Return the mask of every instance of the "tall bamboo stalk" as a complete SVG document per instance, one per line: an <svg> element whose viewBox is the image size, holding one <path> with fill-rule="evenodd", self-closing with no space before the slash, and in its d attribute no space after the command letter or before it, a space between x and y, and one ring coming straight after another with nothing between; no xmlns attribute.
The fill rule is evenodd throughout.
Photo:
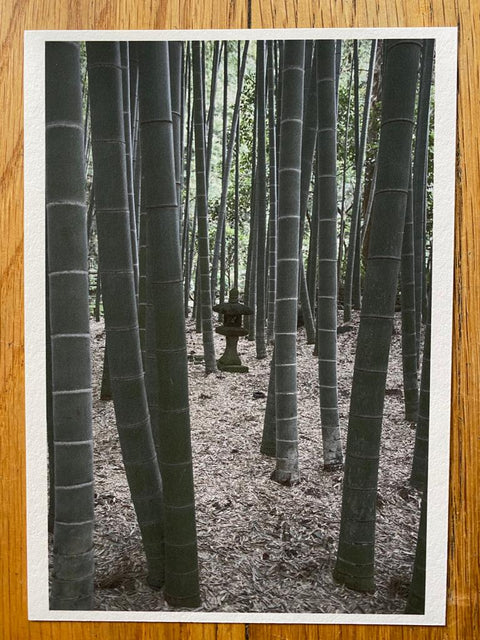
<svg viewBox="0 0 480 640"><path fill-rule="evenodd" d="M199 593L195 514L188 397L188 375L183 300L183 287L177 198L178 192L174 126L170 98L169 81L179 70L174 67L169 77L169 47L164 41L140 44L140 114L142 151L145 176L144 195L148 218L148 272L153 306L158 388L158 429L155 440L157 456L163 482L165 529L165 598L172 606L199 607Z"/></svg>
<svg viewBox="0 0 480 640"><path fill-rule="evenodd" d="M261 359L266 357L265 325L266 321L266 301L265 297L266 287L266 261L265 257L266 249L266 165L265 98L266 77L265 54L265 41L259 40L257 44L256 89L257 131L257 146L255 180L255 218L257 222L256 229L256 334L256 358Z"/></svg>
<svg viewBox="0 0 480 640"><path fill-rule="evenodd" d="M304 41L285 41L281 80L282 88L282 103L280 131L279 178L277 278L277 291L275 321L275 395L276 417L276 467L272 477L280 483L289 484L297 482L299 478L298 457L296 354L298 291L298 276L300 205L300 187L303 109L303 86L305 45Z"/></svg>
<svg viewBox="0 0 480 640"><path fill-rule="evenodd" d="M153 586L162 586L164 581L164 558L162 485L151 431L141 356L130 237L128 197L127 190L124 127L122 108L122 82L119 44L114 42L87 42L87 51L89 83L91 100L92 138L100 270L101 275L107 338L108 361L117 426L126 474L141 533L148 566L148 582Z"/></svg>
<svg viewBox="0 0 480 640"><path fill-rule="evenodd" d="M139 266L136 215L135 197L134 190L133 155L133 145L131 125L131 107L130 103L131 91L130 87L129 54L129 47L127 42L121 42L120 44L122 71L122 83L125 147L127 175L127 185L130 219L130 229L134 278L137 300L138 298L139 274Z"/></svg>
<svg viewBox="0 0 480 640"><path fill-rule="evenodd" d="M206 374L217 370L213 337L213 324L211 302L211 292L209 266L208 202L205 145L204 87L202 74L201 55L201 42L192 42L192 51L193 80L194 90L194 129L196 180L196 201L198 236L198 251L202 329L202 335L204 350Z"/></svg>
<svg viewBox="0 0 480 640"><path fill-rule="evenodd" d="M245 42L239 74L236 97L233 112L231 126L223 164L223 168L221 197L217 222L217 228L212 258L211 280L212 296L216 286L217 280L218 261L220 256L221 238L225 224L227 205L228 188L235 141L235 135L238 125L243 82L246 66L249 43Z"/></svg>
<svg viewBox="0 0 480 640"><path fill-rule="evenodd" d="M88 270L88 253L85 198L85 181L80 60L79 44L71 42L47 42L46 47L46 209L47 220L49 331L51 351L51 382L54 460L54 519L53 566L51 584L50 605L51 609L90 609L93 605L93 580L94 566L93 543L94 505L93 472L92 408L90 354Z"/></svg>
<svg viewBox="0 0 480 640"><path fill-rule="evenodd" d="M369 68L365 96L361 131L356 160L356 172L354 196L352 210L348 252L344 291L344 322L351 321L351 315L352 299L354 284L354 277L355 255L359 261L360 251L359 241L360 223L360 212L362 181L366 148L366 142L369 118L375 56L376 56L376 41L374 40L371 45ZM359 263L356 268L359 269Z"/></svg>
<svg viewBox="0 0 480 640"><path fill-rule="evenodd" d="M267 99L269 143L269 199L268 244L268 304L266 340L272 343L274 336L275 302L276 288L276 266L277 244L277 202L278 198L277 169L277 148L275 120L275 80L274 57L274 45L273 41L267 41Z"/></svg>
<svg viewBox="0 0 480 640"><path fill-rule="evenodd" d="M422 495L420 517L414 564L413 573L406 605L405 613L410 614L425 614L425 594L426 572L426 544L427 522L427 489L425 488Z"/></svg>
<svg viewBox="0 0 480 640"><path fill-rule="evenodd" d="M379 456L385 387L397 289L408 189L417 75L421 43L414 40L387 40L383 91L381 132L378 159L378 168L364 292L352 387L345 466L340 534L334 578L351 588L361 591L370 591L375 588L374 569L376 505Z"/></svg>
<svg viewBox="0 0 480 640"><path fill-rule="evenodd" d="M425 231L426 217L426 184L429 135L428 137L431 85L433 66L434 40L425 40L422 61L420 87L418 102L418 112L413 167L413 201L415 264L415 299L417 346L417 354L420 354L420 345L424 276L425 268L425 247L426 235Z"/></svg>
<svg viewBox="0 0 480 640"><path fill-rule="evenodd" d="M431 335L431 298L430 300L427 316L427 323L425 334L422 368L420 393L415 442L411 475L410 482L414 487L420 490L425 490L427 485L428 455L429 427L430 393Z"/></svg>
<svg viewBox="0 0 480 640"><path fill-rule="evenodd" d="M415 275L413 229L413 211L412 180L410 175L404 234L403 239L401 269L401 302L402 324L402 346L403 380L405 404L405 419L413 423L417 421L418 401L417 359L416 340L415 313Z"/></svg>
<svg viewBox="0 0 480 640"><path fill-rule="evenodd" d="M318 352L320 400L324 470L332 470L342 465L343 457L340 436L338 411L337 354L337 198L336 171L336 108L335 85L335 40L330 40L316 41L316 64L318 131L318 146L321 151L317 158L317 177L319 188L319 200L318 221L319 225L318 242L319 285L318 298Z"/></svg>
<svg viewBox="0 0 480 640"><path fill-rule="evenodd" d="M315 341L315 325L312 310L315 301L310 299L308 290L303 262L303 240L308 204L308 199L312 177L313 160L317 139L316 64L310 61L306 70L306 77L309 76L308 91L304 91L304 107L303 120L302 143L301 189L300 212L299 253L299 295L303 319L307 337L307 343L312 345Z"/></svg>

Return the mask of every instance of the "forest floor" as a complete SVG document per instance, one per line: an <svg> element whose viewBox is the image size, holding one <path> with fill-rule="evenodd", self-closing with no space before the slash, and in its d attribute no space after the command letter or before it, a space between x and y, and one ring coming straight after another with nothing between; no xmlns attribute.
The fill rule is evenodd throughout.
<svg viewBox="0 0 480 640"><path fill-rule="evenodd" d="M248 374L221 373L205 376L203 364L196 357L189 362L189 384L202 607L198 611L225 612L403 613L413 564L419 515L420 494L408 485L414 442L414 431L404 418L400 323L398 317L392 343L385 404L377 508L376 559L376 593L362 595L337 584L332 577L339 530L342 489L342 472L323 472L318 385L318 364L301 328L298 334L299 447L301 482L293 487L281 486L270 479L275 461L259 453L269 376L269 359L256 360L255 343L242 339L238 342L242 361L251 368ZM140 537L125 478L115 424L112 402L99 400L105 334L102 323L92 322L94 377L94 413L96 508L95 552L96 570L95 608L99 610L169 611L161 593L145 585L146 568ZM358 320L355 315L354 330L338 335L339 412L344 446L348 416ZM187 322L187 343L189 356L202 354L202 339ZM217 358L224 352L224 339L215 334Z"/></svg>

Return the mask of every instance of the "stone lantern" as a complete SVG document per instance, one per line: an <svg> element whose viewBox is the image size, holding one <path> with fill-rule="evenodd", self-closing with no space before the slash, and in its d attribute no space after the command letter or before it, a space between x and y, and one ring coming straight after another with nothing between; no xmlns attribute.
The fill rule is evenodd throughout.
<svg viewBox="0 0 480 640"><path fill-rule="evenodd" d="M223 371L231 372L244 373L249 371L248 367L242 364L237 351L238 337L247 335L248 331L242 326L242 316L252 314L252 310L247 306L238 301L239 294L237 289L234 288L230 290L228 302L221 303L213 306L213 310L223 316L223 324L215 329L216 332L226 337L226 348L224 353L217 361L218 368Z"/></svg>

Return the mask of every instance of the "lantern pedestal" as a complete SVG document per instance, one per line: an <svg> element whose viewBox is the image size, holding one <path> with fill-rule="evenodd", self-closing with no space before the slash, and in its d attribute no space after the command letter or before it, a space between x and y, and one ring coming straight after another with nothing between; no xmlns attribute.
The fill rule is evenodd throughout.
<svg viewBox="0 0 480 640"><path fill-rule="evenodd" d="M225 371L239 373L247 373L249 370L248 366L242 365L237 349L238 339L241 336L247 335L247 331L243 329L241 334L237 335L230 335L221 331L226 327L218 327L216 331L221 334L226 336L226 346L225 351L221 357L217 361L217 365L220 370Z"/></svg>
<svg viewBox="0 0 480 640"><path fill-rule="evenodd" d="M251 309L247 306L238 302L238 290L232 289L229 295L229 302L213 306L213 310L223 315L223 324L215 329L216 332L226 337L226 346L224 354L217 361L217 365L220 370L235 373L247 373L250 369L242 364L237 349L238 341L239 337L247 335L248 331L242 327L242 315L248 315L252 313Z"/></svg>

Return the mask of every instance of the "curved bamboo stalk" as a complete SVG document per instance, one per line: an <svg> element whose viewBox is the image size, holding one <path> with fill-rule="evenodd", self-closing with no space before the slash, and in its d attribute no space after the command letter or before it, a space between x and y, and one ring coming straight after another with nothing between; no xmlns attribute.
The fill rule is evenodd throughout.
<svg viewBox="0 0 480 640"><path fill-rule="evenodd" d="M124 130L122 108L122 82L119 44L112 42L87 42L87 52L92 124L92 140L100 267L107 337L108 361L117 426L127 478L141 533L148 566L148 581L153 586L162 586L164 581L164 558L162 485L151 430L140 350L140 344L130 239L129 214L126 174Z"/></svg>
<svg viewBox="0 0 480 640"><path fill-rule="evenodd" d="M353 379L345 465L340 536L334 578L349 587L361 591L370 591L375 588L374 571L376 506L379 456L385 387L399 271L409 178L417 75L421 43L414 40L392 40L386 42L386 53L382 108L382 119L376 187L364 292Z"/></svg>

